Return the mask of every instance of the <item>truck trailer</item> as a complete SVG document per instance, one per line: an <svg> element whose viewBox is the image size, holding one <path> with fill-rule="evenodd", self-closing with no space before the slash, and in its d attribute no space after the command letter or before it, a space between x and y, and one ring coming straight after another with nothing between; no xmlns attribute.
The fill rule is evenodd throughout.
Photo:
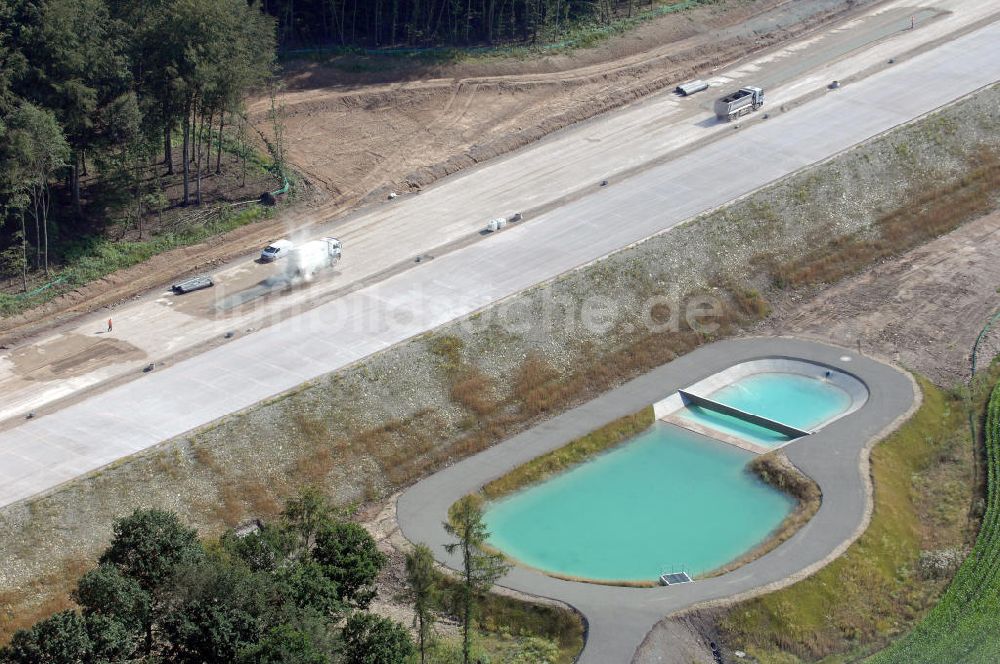
<svg viewBox="0 0 1000 664"><path fill-rule="evenodd" d="M715 113L719 119L729 121L759 109L764 104L764 91L758 87L748 86L715 101Z"/></svg>
<svg viewBox="0 0 1000 664"><path fill-rule="evenodd" d="M341 242L337 238L328 237L318 240L314 240L295 247L288 254L286 273L289 279L309 281L321 270L331 267L340 259L342 252Z"/></svg>

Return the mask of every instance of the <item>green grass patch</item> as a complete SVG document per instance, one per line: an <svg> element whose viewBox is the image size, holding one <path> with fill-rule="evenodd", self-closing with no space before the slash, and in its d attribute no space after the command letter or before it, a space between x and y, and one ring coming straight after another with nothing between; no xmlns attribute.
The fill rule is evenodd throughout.
<svg viewBox="0 0 1000 664"><path fill-rule="evenodd" d="M873 664L937 664L941 662L960 662L964 664L990 664L1000 661L1000 545L1000 409L1000 383L994 387L988 404L984 428L986 463L987 493L982 525L975 545L940 601L921 623L904 638L869 660Z"/></svg>
<svg viewBox="0 0 1000 664"><path fill-rule="evenodd" d="M476 641L478 650L494 657L482 661L525 662L551 661L555 664L571 664L583 649L584 641L584 624L579 614L572 610L558 605L539 604L489 592L479 597L477 624L479 630ZM550 659L516 659L519 652L529 656L534 646L544 651L544 644L532 644L531 639L541 639L555 645L557 650ZM449 611L450 598L459 590L460 581L442 575L441 582L443 590L444 610Z"/></svg>
<svg viewBox="0 0 1000 664"><path fill-rule="evenodd" d="M527 486L541 482L618 444L644 430L653 424L655 418L652 405L636 413L617 419L600 428L557 449L536 458L514 469L483 487L482 492L485 497L492 500L508 495Z"/></svg>
<svg viewBox="0 0 1000 664"><path fill-rule="evenodd" d="M257 221L272 216L273 208L255 205L242 210L215 214L204 224L186 226L176 232L165 232L145 241L120 241L94 236L72 242L64 248L65 266L52 272L52 282L59 279L59 283L43 290L29 292L27 298L0 292L0 316L11 316L44 303L67 291L94 281L114 272L131 267L169 250L202 242L209 238Z"/></svg>
<svg viewBox="0 0 1000 664"><path fill-rule="evenodd" d="M946 578L927 578L920 572L921 553L943 547L962 547L969 532L968 511L972 495L969 484L974 464L964 395L942 391L926 380L917 378L924 395L921 406L910 420L874 448L871 455L874 488L874 513L867 531L839 558L809 578L787 588L731 607L717 622L728 646L746 651L763 664L814 661L846 653L870 652L916 621L944 589Z"/></svg>

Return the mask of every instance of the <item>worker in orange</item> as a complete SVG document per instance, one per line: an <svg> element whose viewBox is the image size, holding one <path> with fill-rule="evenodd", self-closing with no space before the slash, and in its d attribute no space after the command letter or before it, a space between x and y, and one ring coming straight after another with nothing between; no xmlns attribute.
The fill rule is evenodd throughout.
<svg viewBox="0 0 1000 664"><path fill-rule="evenodd" d="M108 333L112 332L113 327L112 324L112 320L110 317L108 320L108 326L107 331Z"/></svg>

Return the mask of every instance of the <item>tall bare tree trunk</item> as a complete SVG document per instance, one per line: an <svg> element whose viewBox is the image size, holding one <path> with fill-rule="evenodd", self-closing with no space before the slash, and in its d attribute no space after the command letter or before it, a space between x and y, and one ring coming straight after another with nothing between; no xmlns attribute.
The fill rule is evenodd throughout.
<svg viewBox="0 0 1000 664"><path fill-rule="evenodd" d="M196 142L197 147L196 152L197 155L195 164L196 178L196 201L199 207L202 203L201 189L202 173L202 147L205 123L204 113L202 111L198 126Z"/></svg>
<svg viewBox="0 0 1000 664"><path fill-rule="evenodd" d="M190 123L191 117L190 104L188 104L185 116L183 130L183 148L182 152L183 172L183 205L188 206L190 201L189 194L189 162L188 158L190 139Z"/></svg>
<svg viewBox="0 0 1000 664"><path fill-rule="evenodd" d="M27 260L27 249L26 232L23 207L20 211L20 215L22 254L22 281L24 293L28 291L27 270L28 261Z"/></svg>
<svg viewBox="0 0 1000 664"><path fill-rule="evenodd" d="M78 216L82 216L82 210L80 196L80 178L79 157L79 153L74 153L74 162L72 168L71 178L72 194L72 203L74 211Z"/></svg>
<svg viewBox="0 0 1000 664"><path fill-rule="evenodd" d="M247 151L248 149L246 137L246 120L240 113L237 117L238 142L240 149L240 155L242 163L242 168L241 187L246 187L247 159Z"/></svg>
<svg viewBox="0 0 1000 664"><path fill-rule="evenodd" d="M136 159L135 186L135 191L134 196L136 203L136 211L139 239L141 243L143 236L142 183L142 171L147 157L143 156ZM151 155L148 160L152 161Z"/></svg>
<svg viewBox="0 0 1000 664"><path fill-rule="evenodd" d="M35 262L35 269L41 268L42 262L42 247L40 231L39 215L39 196L36 190L32 195L33 213L35 224L36 241L35 244L36 249Z"/></svg>
<svg viewBox="0 0 1000 664"><path fill-rule="evenodd" d="M221 161L222 143L224 126L225 116L225 111L222 111L220 119L220 125L218 137L218 145L216 163L216 167L215 171L217 175L221 173Z"/></svg>
<svg viewBox="0 0 1000 664"><path fill-rule="evenodd" d="M174 171L171 136L172 132L169 122L164 128L164 162L167 167L167 173L173 175Z"/></svg>
<svg viewBox="0 0 1000 664"><path fill-rule="evenodd" d="M197 103L193 103L191 111L190 110L192 128L191 131L197 135ZM195 160L195 147L196 141L191 141L189 160L193 163Z"/></svg>
<svg viewBox="0 0 1000 664"><path fill-rule="evenodd" d="M46 181L42 186L40 194L42 198L42 223L44 240L44 269L46 277L49 277L48 249L48 244L47 221L49 206L49 194L48 185Z"/></svg>

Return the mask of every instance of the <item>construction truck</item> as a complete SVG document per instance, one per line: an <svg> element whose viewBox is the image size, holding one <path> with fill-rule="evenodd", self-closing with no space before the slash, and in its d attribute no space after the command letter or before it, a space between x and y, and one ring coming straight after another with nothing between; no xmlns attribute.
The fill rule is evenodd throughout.
<svg viewBox="0 0 1000 664"><path fill-rule="evenodd" d="M719 119L729 121L759 109L764 104L764 93L762 88L749 86L740 89L715 101L715 113Z"/></svg>
<svg viewBox="0 0 1000 664"><path fill-rule="evenodd" d="M320 271L333 266L340 259L342 252L342 244L337 238L327 237L319 240L315 240L296 246L289 252L286 267L286 274L289 279L309 281Z"/></svg>

